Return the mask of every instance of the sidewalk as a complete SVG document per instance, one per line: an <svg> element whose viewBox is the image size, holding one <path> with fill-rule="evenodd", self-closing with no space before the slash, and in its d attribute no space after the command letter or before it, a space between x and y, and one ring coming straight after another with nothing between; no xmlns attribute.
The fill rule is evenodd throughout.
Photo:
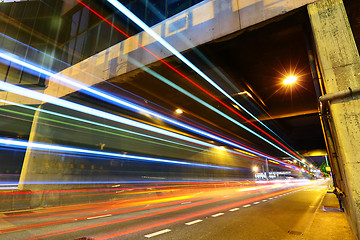
<svg viewBox="0 0 360 240"><path fill-rule="evenodd" d="M302 239L311 240L357 240L353 234L347 221L345 213L340 210L338 200L335 195L329 190L325 195L321 203L314 216L314 218L310 226L304 234Z"/></svg>

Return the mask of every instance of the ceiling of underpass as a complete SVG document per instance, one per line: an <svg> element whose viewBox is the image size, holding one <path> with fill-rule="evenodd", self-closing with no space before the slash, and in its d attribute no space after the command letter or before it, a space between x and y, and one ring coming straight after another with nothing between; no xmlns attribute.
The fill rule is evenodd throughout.
<svg viewBox="0 0 360 240"><path fill-rule="evenodd" d="M268 126L295 150L302 152L317 149L325 149L325 145L318 113L316 96L308 60L306 44L308 21L305 8L268 22L200 46L195 50L191 50L184 53L186 57L213 79L259 119ZM142 70L137 70L122 76L111 80L111 82L169 109L180 107L186 111L182 117L194 119L217 130L240 138L243 142L280 157L285 155L258 138L225 119L179 92L173 89ZM240 119L204 93L186 81L162 64L158 63L148 66L153 70L161 74L222 111L239 120L246 126L251 128L250 124ZM173 56L165 60L220 99L231 106L231 102ZM298 75L298 84L288 88L282 84L285 77L290 74ZM231 84L228 83L215 73L214 66L229 79ZM247 91L252 95L240 94L230 87L232 83L241 92ZM205 64L204 58L205 57L215 66ZM240 113L250 119L250 117L240 110ZM197 54L198 50L202 53L202 57ZM260 125L254 121L255 125Z"/></svg>

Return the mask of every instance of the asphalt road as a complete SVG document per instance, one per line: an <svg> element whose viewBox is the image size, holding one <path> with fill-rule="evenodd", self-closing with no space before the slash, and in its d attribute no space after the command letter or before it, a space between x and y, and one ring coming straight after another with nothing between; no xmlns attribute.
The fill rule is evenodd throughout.
<svg viewBox="0 0 360 240"><path fill-rule="evenodd" d="M308 228L324 194L327 189L325 182L313 182L289 183L279 183L267 185L249 186L230 186L214 189L206 189L202 188L184 191L180 190L157 196L152 195L129 199L125 199L96 203L34 210L30 212L7 214L0 214L0 239L145 239L149 238L158 240L179 239L250 239L298 239Z"/></svg>

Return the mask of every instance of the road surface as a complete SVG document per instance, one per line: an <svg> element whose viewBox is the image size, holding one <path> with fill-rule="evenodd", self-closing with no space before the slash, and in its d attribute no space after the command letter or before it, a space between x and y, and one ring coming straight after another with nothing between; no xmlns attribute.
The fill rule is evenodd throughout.
<svg viewBox="0 0 360 240"><path fill-rule="evenodd" d="M126 198L116 199L112 201L33 210L22 212L0 214L0 239L133 239L153 239L158 240L179 239L208 239L217 240L232 239L236 240L243 239L293 239L302 235L309 226L327 188L324 181L306 181L305 182L264 184L244 186L228 186L220 188L196 188L189 190L176 189L165 194L152 194Z"/></svg>

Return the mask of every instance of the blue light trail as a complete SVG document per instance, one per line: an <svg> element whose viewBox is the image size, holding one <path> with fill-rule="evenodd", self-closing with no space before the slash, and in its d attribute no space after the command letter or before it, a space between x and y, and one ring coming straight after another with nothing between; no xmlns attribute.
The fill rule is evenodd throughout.
<svg viewBox="0 0 360 240"><path fill-rule="evenodd" d="M106 0L110 3L121 12L146 32L172 53L193 70L214 87L234 103L250 116L257 121L267 129L273 132L270 128L263 123L244 107L240 104L218 85L204 73L191 62L186 58L171 45L164 39L142 21L134 14L123 5L116 0Z"/></svg>
<svg viewBox="0 0 360 240"><path fill-rule="evenodd" d="M170 86L185 94L196 101L212 110L244 129L248 131L249 131L246 127L234 119L226 115L222 112L218 110L190 93L189 93L185 90L181 90L181 88L171 82L160 75L154 72L130 57L129 58L128 60L139 67L143 68L145 70L149 69L148 70L150 71L146 71L151 74L160 80L164 82ZM0 32L0 36L2 36L8 39L24 46L28 47L33 50L43 54L47 56L68 66L72 65L70 65L62 61L57 59L50 55L42 52L17 40L10 37L1 33ZM88 73L74 66L71 67L73 67L80 71L92 76L98 79L103 80L96 76ZM259 135L250 130L251 133L259 137ZM134 94L120 88L120 89L134 95ZM281 139L277 134L273 132L277 137ZM260 139L264 140L265 139L260 136ZM118 88L116 85L112 85ZM265 141L269 143L266 139ZM229 81L228 79L225 80ZM158 77L160 76L161 78Z"/></svg>
<svg viewBox="0 0 360 240"><path fill-rule="evenodd" d="M204 146L214 148L218 146L212 144L192 138L176 133L142 123L119 116L85 106L65 100L41 93L20 87L4 82L0 81L0 89L20 95L56 105L62 107L77 111L88 114L93 116L102 118L106 119L130 126L150 131L156 133L161 134L172 137ZM279 163L288 168L293 168L293 166L285 163L279 160L274 158L246 148L242 146L224 139L216 137L219 141L239 149L249 152L253 154L261 157L270 159Z"/></svg>
<svg viewBox="0 0 360 240"><path fill-rule="evenodd" d="M217 136L198 129L192 127L186 124L184 124L157 113L136 105L104 92L98 90L94 88L78 82L72 79L66 78L35 65L27 62L9 53L3 52L0 51L0 57L24 67L43 74L56 79L75 88L82 92L85 92L95 97L107 102L125 107L133 111L143 112L163 120L167 122L198 134L212 139L218 141L231 145L233 145L233 143L227 140L221 138ZM291 157L296 158L296 157L270 141L240 123L229 117L220 113L220 114L244 129L263 140L287 155ZM244 146L238 147L241 145L236 144L238 148L248 151L251 150L243 147ZM212 111L216 108L211 107ZM206 104L207 108L210 105ZM255 154L259 156L259 153ZM220 111L215 111L218 113Z"/></svg>
<svg viewBox="0 0 360 240"><path fill-rule="evenodd" d="M140 161L154 162L171 164L182 165L186 165L196 167L216 168L223 169L236 170L237 168L228 167L222 166L188 162L159 158L141 156L109 152L84 149L58 145L49 144L33 142L29 142L20 140L16 140L4 138L0 138L0 145L4 146L8 145L12 147L25 148L30 148L33 150L49 151L50 150L58 152L75 153L75 154L96 155L102 157L106 157L125 160Z"/></svg>
<svg viewBox="0 0 360 240"><path fill-rule="evenodd" d="M96 122L64 114L51 111L39 108L37 108L9 101L3 100L0 99L0 103L1 102L12 105L35 111L44 112L44 113L69 119L94 125L104 127L110 129L119 131L144 137L159 141L161 141L173 144L184 146L190 148L196 149L202 151L206 149L193 146L178 142L171 141L166 139L140 133L124 129L109 125Z"/></svg>

